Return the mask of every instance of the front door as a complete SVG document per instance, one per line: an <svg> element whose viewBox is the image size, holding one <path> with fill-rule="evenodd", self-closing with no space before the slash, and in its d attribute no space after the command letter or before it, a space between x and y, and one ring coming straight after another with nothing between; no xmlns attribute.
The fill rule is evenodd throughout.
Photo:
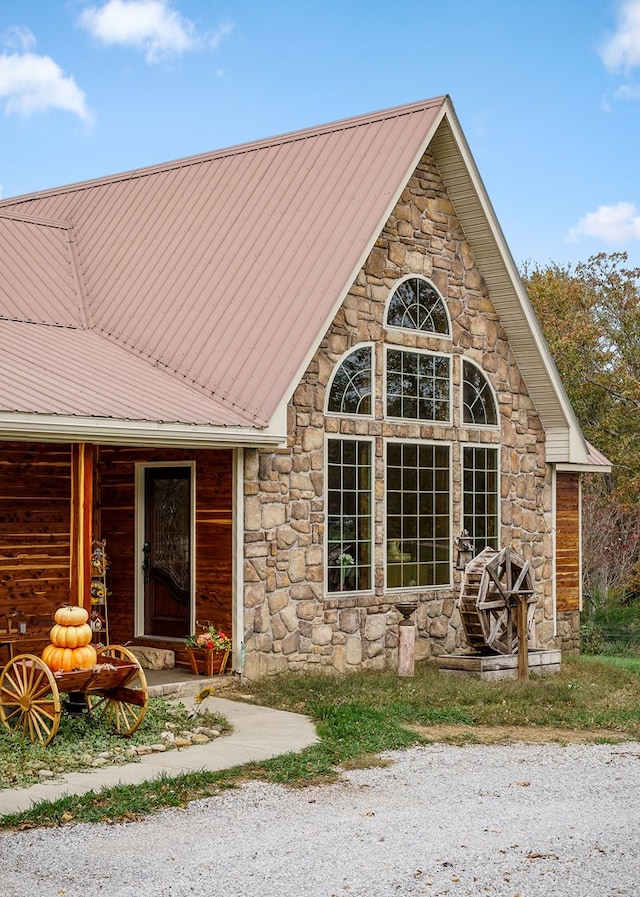
<svg viewBox="0 0 640 897"><path fill-rule="evenodd" d="M149 466L144 470L144 531L142 549L142 565L144 585L144 635L165 638L183 638L191 632L192 575L192 466Z"/></svg>

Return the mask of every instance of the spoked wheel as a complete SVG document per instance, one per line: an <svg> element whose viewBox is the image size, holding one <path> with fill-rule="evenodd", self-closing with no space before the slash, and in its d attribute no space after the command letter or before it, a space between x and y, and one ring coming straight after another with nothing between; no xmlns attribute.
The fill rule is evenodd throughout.
<svg viewBox="0 0 640 897"><path fill-rule="evenodd" d="M92 714L103 716L120 735L131 735L138 727L144 718L148 697L146 677L136 657L124 647L117 645L109 645L98 650L98 665L108 664L110 657L116 666L121 663L134 665L123 676L117 676L117 685L87 693L86 698L87 704Z"/></svg>
<svg viewBox="0 0 640 897"><path fill-rule="evenodd" d="M507 655L516 653L518 649L518 640L515 611L517 604L517 596L522 596L527 602L527 636L531 636L533 625L536 599L535 595L533 573L530 563L508 547L500 551L486 563L480 586L477 603L477 609L487 645L500 653Z"/></svg>
<svg viewBox="0 0 640 897"><path fill-rule="evenodd" d="M520 601L526 602L526 629L529 641L533 639L536 598L534 586L534 576L530 563L508 547L498 551L487 547L466 566L461 589L459 607L467 641L470 647L480 651L488 648L505 655L515 654L518 650L517 608Z"/></svg>
<svg viewBox="0 0 640 897"><path fill-rule="evenodd" d="M23 654L11 659L4 668L0 677L0 717L7 728L29 738L32 742L39 741L44 745L48 744L54 737L58 729L61 713L61 702L55 679L48 666L37 655Z"/></svg>

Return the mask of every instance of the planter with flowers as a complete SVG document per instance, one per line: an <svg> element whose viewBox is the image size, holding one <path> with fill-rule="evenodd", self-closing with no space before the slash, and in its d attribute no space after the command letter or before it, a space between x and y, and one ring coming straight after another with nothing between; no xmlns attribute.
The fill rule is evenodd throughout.
<svg viewBox="0 0 640 897"><path fill-rule="evenodd" d="M205 625L196 622L199 631L187 637L185 643L192 671L196 675L202 675L211 676L224 674L229 660L232 645L231 640L224 631L209 622Z"/></svg>

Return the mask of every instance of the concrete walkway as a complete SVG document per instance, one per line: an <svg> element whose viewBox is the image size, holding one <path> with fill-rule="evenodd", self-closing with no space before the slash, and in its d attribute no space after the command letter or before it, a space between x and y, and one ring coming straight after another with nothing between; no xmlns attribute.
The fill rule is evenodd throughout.
<svg viewBox="0 0 640 897"><path fill-rule="evenodd" d="M218 712L226 717L233 728L232 734L203 745L142 756L138 762L67 774L60 780L49 780L24 788L0 790L0 816L27 810L34 804L44 800L52 801L69 794L82 794L121 784L135 784L164 775L173 776L200 770L216 771L254 761L261 761L290 752L297 752L318 741L313 723L305 716L216 697L206 699L205 706L207 710ZM166 698L179 700L187 706L192 706L192 699L197 690L186 686L172 694L163 686L158 686L149 692L163 693ZM199 687L206 681L200 680Z"/></svg>

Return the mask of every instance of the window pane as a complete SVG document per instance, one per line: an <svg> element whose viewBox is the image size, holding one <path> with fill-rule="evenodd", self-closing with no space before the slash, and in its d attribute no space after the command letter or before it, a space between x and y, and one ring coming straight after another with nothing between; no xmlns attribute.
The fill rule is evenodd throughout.
<svg viewBox="0 0 640 897"><path fill-rule="evenodd" d="M448 321L443 299L432 285L420 278L410 278L402 283L397 287L390 300L387 315L387 325L392 326L435 333L449 335Z"/></svg>
<svg viewBox="0 0 640 897"><path fill-rule="evenodd" d="M463 422L480 425L497 425L497 410L490 386L484 375L476 366L465 360L463 364Z"/></svg>
<svg viewBox="0 0 640 897"><path fill-rule="evenodd" d="M498 480L497 476L498 448L465 447L463 451L463 482L464 488L463 513L463 528L467 530L476 555L488 545L495 549L499 547L497 543L498 527Z"/></svg>
<svg viewBox="0 0 640 897"><path fill-rule="evenodd" d="M363 440L329 439L326 453L331 462L328 468L327 520L328 540L327 544L328 588L329 592L368 590L372 588L371 551L371 515L372 511L371 476L372 450L371 443Z"/></svg>
<svg viewBox="0 0 640 897"><path fill-rule="evenodd" d="M445 446L434 446L410 443L389 443L387 449L387 588L427 587L450 582L449 449ZM439 490L434 488L436 480L441 484ZM402 507L401 517L396 511Z"/></svg>
<svg viewBox="0 0 640 897"><path fill-rule="evenodd" d="M338 413L360 415L371 414L372 373L372 350L370 346L364 346L357 349L344 359L334 377L329 395L327 406L328 411Z"/></svg>
<svg viewBox="0 0 640 897"><path fill-rule="evenodd" d="M445 356L436 356L395 349L387 351L387 416L434 421L450 421L450 365L449 358Z"/></svg>

